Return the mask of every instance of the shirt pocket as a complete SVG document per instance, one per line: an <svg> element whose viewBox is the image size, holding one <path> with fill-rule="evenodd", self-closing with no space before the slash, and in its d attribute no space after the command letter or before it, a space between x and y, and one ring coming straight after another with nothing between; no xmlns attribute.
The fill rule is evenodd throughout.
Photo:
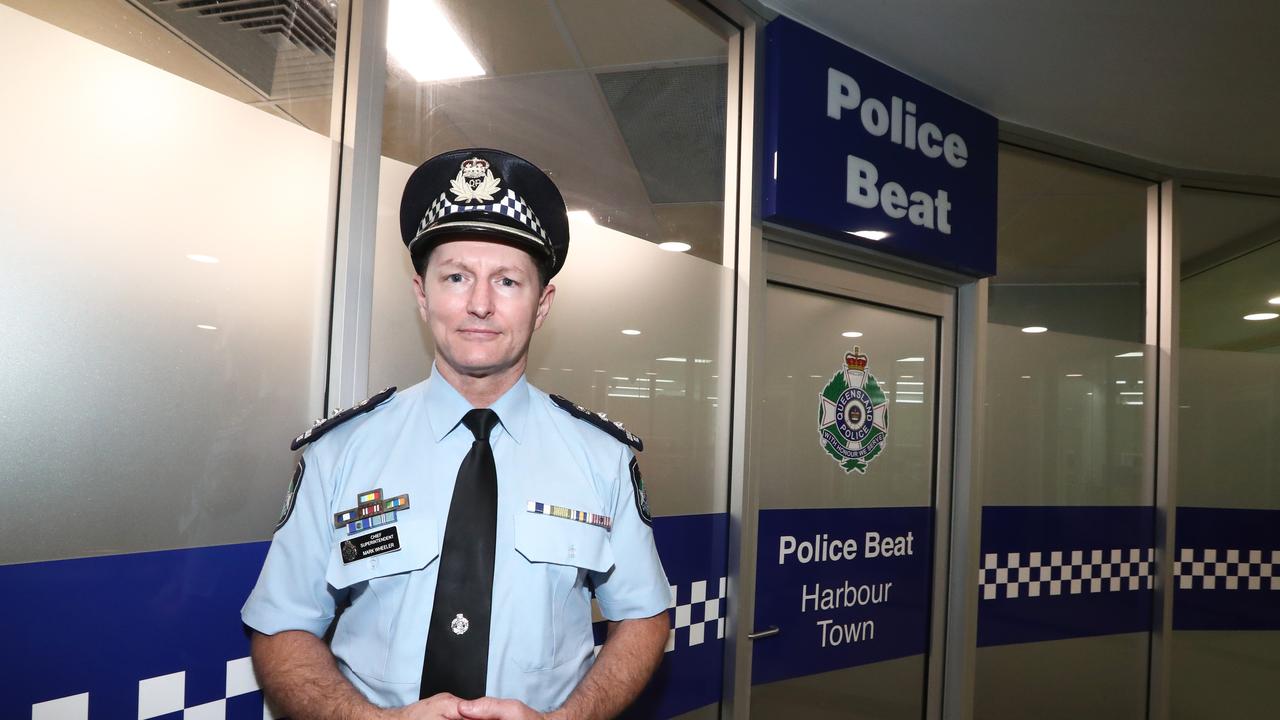
<svg viewBox="0 0 1280 720"><path fill-rule="evenodd" d="M404 630L397 626L415 584L413 579L439 557L439 543L434 524L425 517L415 521L405 520L378 530L348 536L344 530L333 532L333 547L326 573L326 582L336 590L350 588L350 605L343 611L331 643L334 654L358 674L381 681L395 681L403 672L391 672L393 658ZM374 532L385 532L394 528L398 548L368 557L344 562L341 542L372 537Z"/></svg>
<svg viewBox="0 0 1280 720"><path fill-rule="evenodd" d="M434 525L424 520L402 522L348 537L345 530L334 531L332 548L326 574L326 582L334 588L340 590L374 578L419 570L439 556L439 545ZM373 537L378 533L383 533L385 540L380 545L390 541L393 532L397 549L387 550L361 559L358 555L348 561L344 556L343 543L350 542L358 544Z"/></svg>
<svg viewBox="0 0 1280 720"><path fill-rule="evenodd" d="M518 602L513 602L517 633L511 652L516 665L527 671L542 670L572 661L580 661L591 653L594 645L591 622L590 590L585 583L589 572L607 572L615 563L607 529L559 517L532 513L518 513L515 522L515 537Z"/></svg>

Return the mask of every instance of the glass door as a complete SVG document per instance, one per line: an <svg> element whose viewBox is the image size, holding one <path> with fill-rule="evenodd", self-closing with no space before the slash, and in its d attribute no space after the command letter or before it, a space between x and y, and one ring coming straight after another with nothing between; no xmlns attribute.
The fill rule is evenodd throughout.
<svg viewBox="0 0 1280 720"><path fill-rule="evenodd" d="M947 558L935 545L944 487L949 486L949 465L940 468L939 437L950 437L950 386L952 291L782 247L769 253L762 378L757 384L757 443L751 466L757 505L755 608L752 641L751 717L785 717L800 710L805 718L924 718L935 673L929 658L935 632L941 632L935 557Z"/></svg>

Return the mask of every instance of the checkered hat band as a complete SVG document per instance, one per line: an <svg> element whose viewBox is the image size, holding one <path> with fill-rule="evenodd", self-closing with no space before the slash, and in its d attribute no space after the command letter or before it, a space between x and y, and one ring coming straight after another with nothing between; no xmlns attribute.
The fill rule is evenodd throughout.
<svg viewBox="0 0 1280 720"><path fill-rule="evenodd" d="M479 205L456 205L448 199L447 192L443 192L431 204L419 225L418 234L449 216L465 212L487 212L501 215L515 220L537 236L550 248L550 241L546 231L529 205L515 193L509 190L499 202Z"/></svg>

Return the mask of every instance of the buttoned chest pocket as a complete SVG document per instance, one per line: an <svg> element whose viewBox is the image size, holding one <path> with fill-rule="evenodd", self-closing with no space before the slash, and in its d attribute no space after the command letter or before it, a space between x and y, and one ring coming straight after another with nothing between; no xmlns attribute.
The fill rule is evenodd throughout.
<svg viewBox="0 0 1280 720"><path fill-rule="evenodd" d="M416 681L416 672L401 671L401 663L393 662L401 639L413 632L425 639L426 618L421 611L414 611L416 589L422 585L421 575L433 572L430 567L439 557L439 543L434 524L420 517L416 522L402 522L352 536L340 531L334 532L334 547L326 572L326 582L337 590L350 588L350 604L343 614L333 637L333 650L352 670L363 676L391 682ZM422 642L417 642L417 653L421 653Z"/></svg>
<svg viewBox="0 0 1280 720"><path fill-rule="evenodd" d="M515 563L519 577L514 585L516 596L511 599L518 630L511 652L516 663L525 670L539 670L557 666L569 661L582 659L593 647L591 607L587 577L590 572L604 573L614 566L614 559L607 530L601 527L557 517L532 513L519 513L515 523L515 546L519 557Z"/></svg>

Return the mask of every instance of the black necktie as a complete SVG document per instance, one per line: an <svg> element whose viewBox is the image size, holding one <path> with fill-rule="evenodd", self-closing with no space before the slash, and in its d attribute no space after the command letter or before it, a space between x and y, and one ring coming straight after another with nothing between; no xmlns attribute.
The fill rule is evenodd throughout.
<svg viewBox="0 0 1280 720"><path fill-rule="evenodd" d="M495 464L488 436L500 419L493 410L476 408L465 415L461 422L474 434L475 440L459 468L451 503L441 552L438 579L428 633L420 694L423 699L441 692L449 692L466 700L485 696L495 553L495 540L498 492Z"/></svg>

